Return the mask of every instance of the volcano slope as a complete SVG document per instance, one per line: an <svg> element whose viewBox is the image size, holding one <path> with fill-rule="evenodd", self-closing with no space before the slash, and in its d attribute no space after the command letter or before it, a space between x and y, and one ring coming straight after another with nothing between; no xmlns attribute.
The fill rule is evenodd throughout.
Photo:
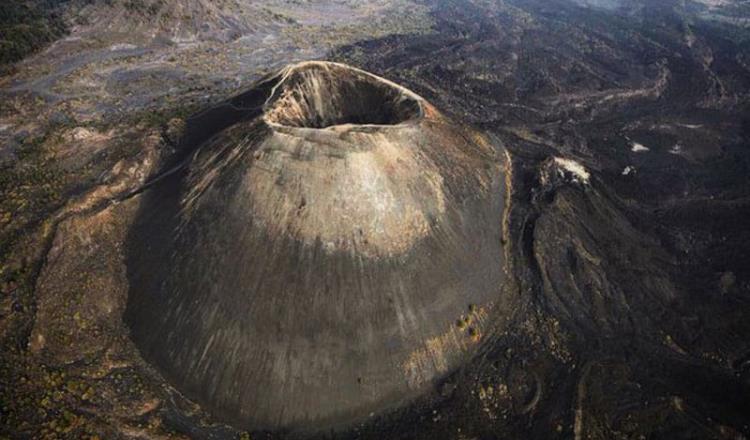
<svg viewBox="0 0 750 440"><path fill-rule="evenodd" d="M125 319L141 352L180 389L220 418L248 428L329 429L409 399L458 366L470 354L481 337L488 309L497 305L503 278L502 225L505 181L500 153L479 134L453 124L419 96L389 81L343 65L316 61L290 66L257 86L268 93L260 115L241 121L210 139L188 158L181 171L160 182L146 194L129 239L127 262L130 291Z"/></svg>

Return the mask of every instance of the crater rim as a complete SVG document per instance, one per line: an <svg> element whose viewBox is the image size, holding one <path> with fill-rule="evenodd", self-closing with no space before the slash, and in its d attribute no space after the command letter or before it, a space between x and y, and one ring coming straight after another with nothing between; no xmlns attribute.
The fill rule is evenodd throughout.
<svg viewBox="0 0 750 440"><path fill-rule="evenodd" d="M276 82L262 108L262 119L266 125L276 130L289 133L363 131L375 131L401 128L414 126L425 118L425 99L408 89L387 79L342 63L327 61L305 61L287 66L276 74ZM348 84L355 92L363 94L374 93L376 107L365 113L357 112L357 106L365 103L361 95L353 97L360 101L342 103L346 106L342 110L341 103L337 102L327 109L311 108L309 98L302 102L306 95L297 88L299 82L303 81L303 87L315 87L305 76L311 72L315 73L312 77L318 79L325 76L334 77L339 74L349 73L355 77L353 82ZM326 91L334 90L341 93L341 84L325 84ZM325 114L326 111L335 111L331 114Z"/></svg>

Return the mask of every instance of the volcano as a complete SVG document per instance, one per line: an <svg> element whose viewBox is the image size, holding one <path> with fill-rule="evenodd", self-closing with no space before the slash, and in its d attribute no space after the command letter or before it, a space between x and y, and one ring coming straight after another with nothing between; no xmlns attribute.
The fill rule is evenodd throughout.
<svg viewBox="0 0 750 440"><path fill-rule="evenodd" d="M125 318L138 349L176 388L202 405L218 419L252 429L316 430L352 424L377 412L395 408L434 388L436 381L452 371L475 352L490 325L489 310L500 305L500 293L504 280L503 222L506 206L506 165L500 144L450 120L418 95L383 78L344 65L327 62L308 62L291 66L261 81L248 95L259 96L259 111L223 129L189 154L180 168L147 191L127 241L127 261L130 290Z"/></svg>

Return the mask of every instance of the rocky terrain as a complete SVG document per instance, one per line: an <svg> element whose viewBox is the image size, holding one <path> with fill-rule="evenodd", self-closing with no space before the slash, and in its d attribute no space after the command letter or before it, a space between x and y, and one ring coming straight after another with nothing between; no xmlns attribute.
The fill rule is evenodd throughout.
<svg viewBox="0 0 750 440"><path fill-rule="evenodd" d="M739 439L750 437L750 227L750 2L739 0L552 0L338 1L72 0L60 2L23 2L34 14L4 10L3 17L29 17L30 22L3 21L0 91L0 437L11 438L412 438ZM153 351L143 356L133 321L126 318L133 297L131 240L144 208L155 213L189 158L214 135L229 136L268 98L263 81L288 63L314 59L339 61L368 71L411 89L451 120L484 136L504 163L505 211L501 218L502 275L492 296L495 306L480 311L468 300L452 326L476 339L476 347L405 402L381 408L334 430L309 430L236 423L170 375ZM146 267L158 274L165 270L157 260ZM30 37L28 29L47 29Z"/></svg>

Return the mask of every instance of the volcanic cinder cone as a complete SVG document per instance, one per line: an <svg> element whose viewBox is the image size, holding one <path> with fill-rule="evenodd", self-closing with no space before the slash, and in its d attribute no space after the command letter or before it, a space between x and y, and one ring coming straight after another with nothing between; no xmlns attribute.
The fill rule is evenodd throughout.
<svg viewBox="0 0 750 440"><path fill-rule="evenodd" d="M503 167L496 150L479 134L453 124L419 96L385 79L337 63L309 62L292 66L264 82L266 97L261 116L232 125L199 148L182 171L147 191L129 239L128 256L130 295L126 318L139 349L175 386L220 418L248 428L321 429L350 424L374 412L396 407L423 392L469 357L488 327L487 310L497 300L503 280L502 225L505 193Z"/></svg>

